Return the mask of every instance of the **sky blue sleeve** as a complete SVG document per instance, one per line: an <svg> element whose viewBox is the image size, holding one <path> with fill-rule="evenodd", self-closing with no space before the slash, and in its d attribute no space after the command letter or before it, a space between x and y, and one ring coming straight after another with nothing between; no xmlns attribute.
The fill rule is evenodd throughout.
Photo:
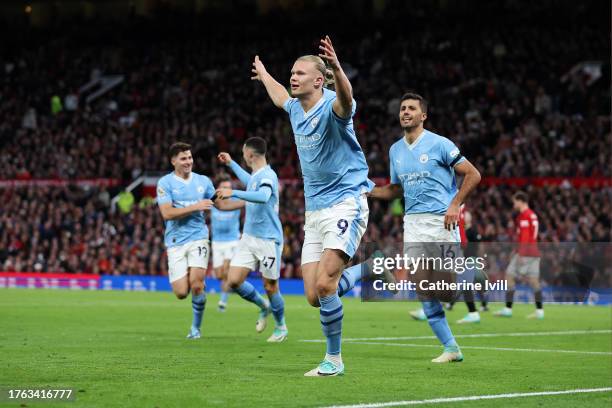
<svg viewBox="0 0 612 408"><path fill-rule="evenodd" d="M342 118L336 114L333 110L333 102L337 99L335 98L330 101L329 105L330 115L338 122L342 124L346 124L352 119L356 112L357 106L355 99L352 99L352 103L351 112L350 116L346 118Z"/></svg>
<svg viewBox="0 0 612 408"><path fill-rule="evenodd" d="M395 169L395 163L392 151L391 149L389 153L390 174L390 183L393 184L400 184L400 182L399 178Z"/></svg>
<svg viewBox="0 0 612 408"><path fill-rule="evenodd" d="M451 168L460 163L466 160L461 154L459 148L451 141L443 137L441 145L441 156L442 160L447 166Z"/></svg>
<svg viewBox="0 0 612 408"><path fill-rule="evenodd" d="M232 197L240 199L251 202L263 204L267 202L270 198L272 194L272 188L267 185L260 187L260 189L256 191L249 191L233 190Z"/></svg>
<svg viewBox="0 0 612 408"><path fill-rule="evenodd" d="M288 98L283 105L283 108L286 112L290 114L293 106L296 103L297 99L295 98Z"/></svg>
<svg viewBox="0 0 612 408"><path fill-rule="evenodd" d="M207 199L211 199L214 195L216 190L215 189L213 184L210 178L206 177L206 188L204 197Z"/></svg>
<svg viewBox="0 0 612 408"><path fill-rule="evenodd" d="M161 178L158 182L156 191L157 193L156 199L158 204L159 205L172 202L171 189L166 180Z"/></svg>
<svg viewBox="0 0 612 408"><path fill-rule="evenodd" d="M239 179L245 186L248 186L251 177L249 173L245 171L242 167L232 160L229 166L230 168Z"/></svg>

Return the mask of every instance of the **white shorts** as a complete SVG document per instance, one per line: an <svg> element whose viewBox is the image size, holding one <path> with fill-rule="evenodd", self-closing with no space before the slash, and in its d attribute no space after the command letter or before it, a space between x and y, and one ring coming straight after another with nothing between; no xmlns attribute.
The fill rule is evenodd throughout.
<svg viewBox="0 0 612 408"><path fill-rule="evenodd" d="M449 260L450 258L454 259L463 256L460 243L460 233L458 227L449 231L444 226L444 215L428 213L420 214L406 214L404 217L404 252L408 257L417 258L432 258L437 261L431 261L430 265L436 265L433 269L438 271L451 272L455 269L450 267Z"/></svg>
<svg viewBox="0 0 612 408"><path fill-rule="evenodd" d="M266 279L278 280L280 277L280 270L282 245L273 240L254 237L244 233L238 244L236 252L231 261L230 266L243 267L252 270L259 270Z"/></svg>
<svg viewBox="0 0 612 408"><path fill-rule="evenodd" d="M329 208L313 211L306 211L305 215L304 236L301 258L301 265L313 262L318 262L324 249L339 249L352 258L356 253L367 226L369 214L368 202L365 195L361 195L358 199L353 197L345 200Z"/></svg>
<svg viewBox="0 0 612 408"><path fill-rule="evenodd" d="M234 255L239 242L240 241L216 241L212 240L212 260L213 268L218 268L222 266L225 260L231 260Z"/></svg>
<svg viewBox="0 0 612 408"><path fill-rule="evenodd" d="M516 254L514 254L511 259L509 264L506 270L506 275L516 277L518 276L539 277L540 273L540 257L523 256Z"/></svg>
<svg viewBox="0 0 612 408"><path fill-rule="evenodd" d="M192 241L180 246L171 247L167 249L168 267L168 272L169 280L171 283L187 275L188 269L190 267L194 267L206 269L208 268L209 256L209 241L205 239L202 240Z"/></svg>

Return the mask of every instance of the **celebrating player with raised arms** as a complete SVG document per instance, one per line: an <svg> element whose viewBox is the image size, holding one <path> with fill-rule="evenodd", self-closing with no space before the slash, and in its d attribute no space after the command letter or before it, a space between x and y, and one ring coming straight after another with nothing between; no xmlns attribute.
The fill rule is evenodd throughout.
<svg viewBox="0 0 612 408"><path fill-rule="evenodd" d="M320 43L320 56L308 55L299 57L292 66L290 81L292 98L283 86L269 74L257 55L253 61L252 79L261 81L274 105L285 110L289 115L302 170L306 211L304 228L305 234L301 257L302 269L305 291L308 301L313 307L320 307L320 320L327 343L325 359L315 368L307 372L305 376L333 376L344 374L344 365L341 356L341 341L343 310L340 296L352 288L361 275L361 265L356 265L345 270L348 261L354 256L367 225L369 209L365 195L374 185L368 178L368 168L365 157L354 131L352 118L356 110L356 103L353 98L352 87L339 62L330 38L326 36ZM332 80L335 85L335 92L325 88Z"/></svg>
<svg viewBox="0 0 612 408"><path fill-rule="evenodd" d="M246 214L242 237L239 242L236 252L231 261L228 279L229 286L244 299L257 305L260 309L260 314L256 324L256 331L260 333L265 329L268 315L272 312L276 324L272 335L268 338L268 342L283 342L288 334L284 313L284 301L279 288L280 268L283 243L283 233L279 215L279 191L277 175L266 162L266 142L260 137L251 137L243 145L243 158L252 171L251 175L233 161L228 153L223 152L218 155L219 161L228 166L246 187L246 191L234 190L230 188L221 188L217 190L219 198L236 198L246 201ZM258 268L262 275L269 301L263 298L246 278L249 272Z"/></svg>
<svg viewBox="0 0 612 408"><path fill-rule="evenodd" d="M209 232L205 222L204 210L209 210L214 206L226 210L234 209L244 205L243 201L233 202L217 200L216 204L211 200L214 196L215 190L209 177L192 172L193 162L190 144L177 142L170 147L168 156L175 170L161 178L157 185L157 200L161 214L165 222L165 235L164 242L167 249L169 279L174 293L180 299L186 298L191 290L192 298L193 321L187 338L196 339L201 337L200 329L206 302L204 278L208 267L209 253Z"/></svg>

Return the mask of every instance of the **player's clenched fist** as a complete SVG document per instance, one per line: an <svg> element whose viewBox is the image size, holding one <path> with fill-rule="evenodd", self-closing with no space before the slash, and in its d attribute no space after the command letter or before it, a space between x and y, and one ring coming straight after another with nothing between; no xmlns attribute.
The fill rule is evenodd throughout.
<svg viewBox="0 0 612 408"><path fill-rule="evenodd" d="M228 165L230 164L232 160L230 155L226 152L222 152L218 154L217 158L219 162L223 164Z"/></svg>

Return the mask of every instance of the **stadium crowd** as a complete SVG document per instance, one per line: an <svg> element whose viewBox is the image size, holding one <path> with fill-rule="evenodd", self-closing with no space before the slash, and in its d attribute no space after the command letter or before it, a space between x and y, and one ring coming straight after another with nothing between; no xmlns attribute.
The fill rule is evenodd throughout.
<svg viewBox="0 0 612 408"><path fill-rule="evenodd" d="M329 29L317 10L304 10L299 19L277 14L256 19L238 13L228 24L177 17L159 20L156 24L136 19L127 26L97 23L65 25L50 40L44 31L31 30L2 44L0 63L0 179L61 179L115 178L125 184L146 171L170 171L165 149L173 142L181 139L194 145L195 171L213 176L220 170L214 159L218 151L228 151L238 158L244 138L257 135L269 140L269 160L281 179L300 179L298 161L288 121L249 78L252 57L258 52L272 74L287 83L291 63L298 55L315 53L316 40ZM400 95L411 88L431 100L427 127L452 139L485 176L510 177L557 176L611 177L609 141L610 133L609 42L598 19L597 9L562 1L555 22L547 19L545 1L519 5L509 1L504 14L491 5L482 8L477 22L468 10L451 6L444 12L425 1L414 7L405 2L392 2L379 16L363 15L334 19L339 10L326 10L326 18L338 23L330 33L352 83L358 106L355 127L369 164L371 177L388 176L388 148L401 134L397 121ZM97 188L24 187L0 189L0 271L58 271L126 274L165 274L167 266L163 246L163 222L156 207L143 202L128 213L111 212L109 204L113 191ZM540 238L545 241L610 241L610 189L582 189L552 186L528 189L541 222ZM468 200L480 232L486 241L509 241L512 228L511 187L481 187ZM303 235L303 195L300 182L284 183L280 207L285 236L283 277L300 276L299 257ZM398 205L371 202L371 219L364 242L401 241L402 221ZM110 74L124 75L124 82L91 103L84 102L89 94L78 89L92 78ZM599 71L568 72L583 61L603 61Z"/></svg>

